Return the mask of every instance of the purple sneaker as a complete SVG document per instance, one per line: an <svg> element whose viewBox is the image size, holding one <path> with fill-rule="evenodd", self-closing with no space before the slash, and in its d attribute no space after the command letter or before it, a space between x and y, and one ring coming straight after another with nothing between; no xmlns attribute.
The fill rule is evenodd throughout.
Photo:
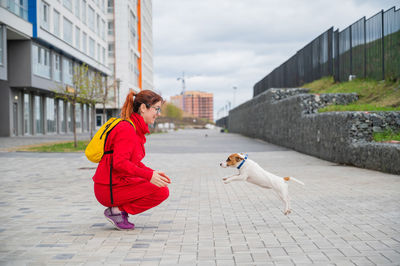
<svg viewBox="0 0 400 266"><path fill-rule="evenodd" d="M127 223L132 225L134 228L135 225L133 223L129 222L128 218L129 216L127 212L123 211L121 211L122 216L123 216Z"/></svg>
<svg viewBox="0 0 400 266"><path fill-rule="evenodd" d="M134 224L129 223L127 216L123 215L122 212L118 214L113 214L111 210L111 208L107 208L104 212L105 217L119 230L130 230L134 229Z"/></svg>

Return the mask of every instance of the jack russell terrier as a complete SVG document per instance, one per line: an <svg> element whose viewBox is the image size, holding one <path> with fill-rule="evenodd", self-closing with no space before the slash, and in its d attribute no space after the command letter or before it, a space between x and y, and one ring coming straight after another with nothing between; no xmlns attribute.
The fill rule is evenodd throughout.
<svg viewBox="0 0 400 266"><path fill-rule="evenodd" d="M239 174L223 178L225 185L233 181L247 181L251 183L255 184L261 187L274 190L285 205L284 212L285 215L291 213L290 206L290 199L288 193L288 186L287 181L292 180L304 186L304 183L299 180L292 177L280 177L266 171L262 168L255 162L249 159L248 158L247 153L246 155L235 153L231 154L225 162L220 163L220 166L224 168L229 167L235 167L239 170Z"/></svg>

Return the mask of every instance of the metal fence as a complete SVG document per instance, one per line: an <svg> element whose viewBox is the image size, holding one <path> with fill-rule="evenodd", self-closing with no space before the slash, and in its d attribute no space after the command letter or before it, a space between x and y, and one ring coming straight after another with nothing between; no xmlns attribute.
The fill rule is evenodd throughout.
<svg viewBox="0 0 400 266"><path fill-rule="evenodd" d="M384 12L383 10L368 19L362 18L340 32L332 27L312 41L281 65L275 69L261 80L254 85L253 97L271 88L280 88L297 87L325 76L333 76L336 81L348 81L350 74L360 78L370 78L378 80L393 80L400 79L400 10L394 7Z"/></svg>

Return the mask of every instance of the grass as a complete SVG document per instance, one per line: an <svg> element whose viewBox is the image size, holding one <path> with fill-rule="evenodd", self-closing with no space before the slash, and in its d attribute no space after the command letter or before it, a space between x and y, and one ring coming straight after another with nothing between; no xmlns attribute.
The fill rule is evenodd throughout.
<svg viewBox="0 0 400 266"><path fill-rule="evenodd" d="M400 111L400 81L395 82L383 81L378 81L366 79L356 79L352 81L339 83L335 83L332 77L326 77L304 85L302 87L310 89L310 93L318 94L325 93L357 93L359 97L359 100L349 105L331 105L320 109L319 112L340 111Z"/></svg>
<svg viewBox="0 0 400 266"><path fill-rule="evenodd" d="M395 132L391 130L385 130L387 131L374 133L373 136L374 140L378 142L389 141L391 140L400 141L400 130L399 132Z"/></svg>
<svg viewBox="0 0 400 266"><path fill-rule="evenodd" d="M377 106L373 104L351 104L347 105L330 105L326 107L322 108L317 111L321 112L344 111L400 111L400 107L383 107Z"/></svg>
<svg viewBox="0 0 400 266"><path fill-rule="evenodd" d="M74 142L67 142L48 144L43 144L41 145L28 147L20 149L20 151L24 151L43 152L84 152L85 149L89 142L89 140L85 141L79 141L78 140L77 145L76 149L74 146Z"/></svg>

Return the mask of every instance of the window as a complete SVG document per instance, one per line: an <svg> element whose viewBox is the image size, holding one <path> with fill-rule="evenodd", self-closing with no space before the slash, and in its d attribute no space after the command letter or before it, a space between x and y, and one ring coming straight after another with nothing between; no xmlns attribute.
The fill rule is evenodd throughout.
<svg viewBox="0 0 400 266"><path fill-rule="evenodd" d="M80 18L80 0L75 0L75 4L74 2L75 8L75 16L78 18Z"/></svg>
<svg viewBox="0 0 400 266"><path fill-rule="evenodd" d="M72 118L73 114L70 102L68 102L67 105L67 113L66 111L67 116L68 130L71 132L73 132L73 127Z"/></svg>
<svg viewBox="0 0 400 266"><path fill-rule="evenodd" d="M85 25L86 23L86 7L87 5L85 0L83 1L82 2L82 21Z"/></svg>
<svg viewBox="0 0 400 266"><path fill-rule="evenodd" d="M61 132L66 132L66 124L64 110L64 102L63 100L59 100L58 103L58 115L59 127Z"/></svg>
<svg viewBox="0 0 400 266"><path fill-rule="evenodd" d="M3 65L3 58L4 42L3 31L3 27L4 26L0 25L0 65Z"/></svg>
<svg viewBox="0 0 400 266"><path fill-rule="evenodd" d="M65 84L73 85L73 66L72 61L66 58L63 58L63 66L62 70L63 76L63 80Z"/></svg>
<svg viewBox="0 0 400 266"><path fill-rule="evenodd" d="M11 0L5 1L7 0L1 0L0 2L0 6L1 6L7 9L16 15L22 18L27 21L28 19L28 0Z"/></svg>
<svg viewBox="0 0 400 266"><path fill-rule="evenodd" d="M105 33L105 29L106 31L105 27L106 23L102 18L101 23L100 31L101 33L100 35L103 40L106 40Z"/></svg>
<svg viewBox="0 0 400 266"><path fill-rule="evenodd" d="M54 100L54 98L46 98L46 118L47 132L50 133L55 133L56 131L56 119L55 113L56 115Z"/></svg>
<svg viewBox="0 0 400 266"><path fill-rule="evenodd" d="M24 135L28 135L32 133L31 128L31 114L31 101L30 94L26 93L24 95Z"/></svg>
<svg viewBox="0 0 400 266"><path fill-rule="evenodd" d="M93 58L95 58L95 42L90 36L89 38L89 55Z"/></svg>
<svg viewBox="0 0 400 266"><path fill-rule="evenodd" d="M136 40L136 19L135 15L131 12L130 11L129 27L130 31L129 36L129 40L130 44L128 45L132 45L135 46Z"/></svg>
<svg viewBox="0 0 400 266"><path fill-rule="evenodd" d="M63 0L63 5L68 9L71 11L72 11L72 0Z"/></svg>
<svg viewBox="0 0 400 266"><path fill-rule="evenodd" d="M80 49L80 30L77 26L75 29L75 47L79 49Z"/></svg>
<svg viewBox="0 0 400 266"><path fill-rule="evenodd" d="M108 23L108 35L113 35L114 33L114 23L115 22L111 21L109 22Z"/></svg>
<svg viewBox="0 0 400 266"><path fill-rule="evenodd" d="M105 56L106 54L105 49L106 48L102 47L102 63L105 64L106 63Z"/></svg>
<svg viewBox="0 0 400 266"><path fill-rule="evenodd" d="M82 49L85 54L87 53L87 34L84 32L83 31L82 38Z"/></svg>
<svg viewBox="0 0 400 266"><path fill-rule="evenodd" d="M43 117L42 102L42 98L39 96L35 96L34 99L35 117L35 123L36 133L39 134L43 134Z"/></svg>
<svg viewBox="0 0 400 266"><path fill-rule="evenodd" d="M114 7L114 0L108 0L108 13L113 13Z"/></svg>
<svg viewBox="0 0 400 266"><path fill-rule="evenodd" d="M110 56L114 56L114 43L110 43L108 46L108 55Z"/></svg>
<svg viewBox="0 0 400 266"><path fill-rule="evenodd" d="M61 56L57 54L54 54L53 59L54 64L53 71L53 79L56 81L61 82Z"/></svg>
<svg viewBox="0 0 400 266"><path fill-rule="evenodd" d="M82 130L82 124L81 120L82 122L81 115L82 117L81 110L81 105L80 103L76 103L75 107L75 111L76 125L77 132L81 132Z"/></svg>
<svg viewBox="0 0 400 266"><path fill-rule="evenodd" d="M82 127L82 131L88 131L88 123L87 108L87 104L83 104L83 110L82 115L83 113L82 117L83 115Z"/></svg>
<svg viewBox="0 0 400 266"><path fill-rule="evenodd" d="M97 18L96 22L98 23L96 23L97 29L96 27L96 32L98 36L101 36L100 26L101 28L100 22L100 18L99 14L97 14Z"/></svg>
<svg viewBox="0 0 400 266"><path fill-rule="evenodd" d="M136 18L132 11L130 13L129 26L131 33L132 34L134 35L132 36L136 36Z"/></svg>
<svg viewBox="0 0 400 266"><path fill-rule="evenodd" d="M135 58L133 50L130 50L130 55L129 66L129 70L134 73L134 64Z"/></svg>
<svg viewBox="0 0 400 266"><path fill-rule="evenodd" d="M50 54L49 50L43 47L33 44L32 47L32 51L33 73L39 76L47 78L50 78Z"/></svg>
<svg viewBox="0 0 400 266"><path fill-rule="evenodd" d="M60 36L60 13L58 11L54 10L53 15L53 32L56 36Z"/></svg>
<svg viewBox="0 0 400 266"><path fill-rule="evenodd" d="M135 63L135 70L134 81L134 85L137 86L138 86L139 82L139 72ZM134 56L134 62L138 62L138 58L139 59L135 54Z"/></svg>
<svg viewBox="0 0 400 266"><path fill-rule="evenodd" d="M97 61L99 61L100 63L101 58L100 53L101 55L101 51L100 44L97 44Z"/></svg>
<svg viewBox="0 0 400 266"><path fill-rule="evenodd" d="M63 23L63 39L68 43L72 45L72 21L71 23L68 19L64 18Z"/></svg>
<svg viewBox="0 0 400 266"><path fill-rule="evenodd" d="M93 8L89 6L88 19L88 25L90 29L94 32L95 32L95 12Z"/></svg>
<svg viewBox="0 0 400 266"><path fill-rule="evenodd" d="M91 109L90 105L88 105L88 118L87 131L89 131L91 126L92 126L92 107Z"/></svg>
<svg viewBox="0 0 400 266"><path fill-rule="evenodd" d="M41 12L40 20L40 24L44 29L49 30L49 6L46 2L42 1L41 2L41 7L40 14Z"/></svg>

